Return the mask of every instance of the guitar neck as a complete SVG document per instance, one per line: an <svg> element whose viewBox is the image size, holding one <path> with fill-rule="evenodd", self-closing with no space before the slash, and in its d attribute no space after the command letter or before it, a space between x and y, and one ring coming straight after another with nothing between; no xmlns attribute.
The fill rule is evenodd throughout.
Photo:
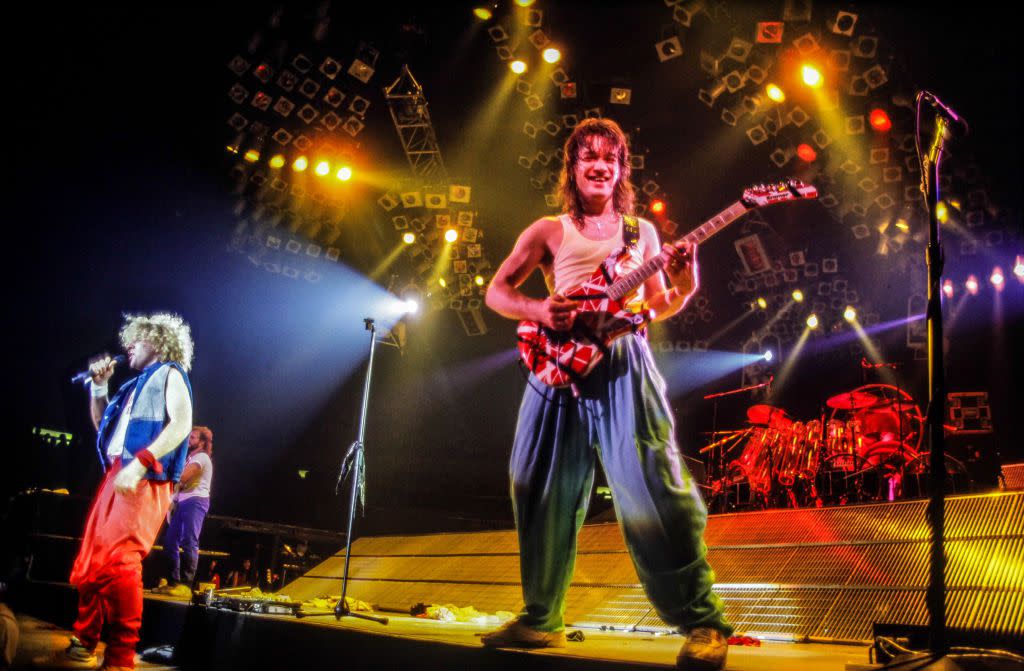
<svg viewBox="0 0 1024 671"><path fill-rule="evenodd" d="M675 241L675 245L685 241L696 244L702 243L746 213L750 209L741 201L737 201L695 229ZM608 289L608 295L617 300L628 295L650 277L664 269L667 261L664 254L658 253L638 268L614 282Z"/></svg>

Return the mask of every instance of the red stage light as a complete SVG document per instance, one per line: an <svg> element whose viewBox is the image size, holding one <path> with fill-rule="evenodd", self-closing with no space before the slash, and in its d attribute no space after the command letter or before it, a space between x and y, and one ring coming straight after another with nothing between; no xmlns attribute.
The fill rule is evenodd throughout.
<svg viewBox="0 0 1024 671"><path fill-rule="evenodd" d="M805 162L808 163L815 161L817 157L816 151L808 144L800 144L797 149L797 154L800 159Z"/></svg>
<svg viewBox="0 0 1024 671"><path fill-rule="evenodd" d="M882 132L888 132L892 127L892 123L887 113L883 109L876 108L871 111L869 117L870 124L875 131Z"/></svg>
<svg viewBox="0 0 1024 671"><path fill-rule="evenodd" d="M979 291L979 283L977 277L971 273L965 283L965 287L969 294L973 295L977 295Z"/></svg>
<svg viewBox="0 0 1024 671"><path fill-rule="evenodd" d="M952 299L954 294L954 285L950 279L946 279L943 284L942 290L945 295L947 299Z"/></svg>
<svg viewBox="0 0 1024 671"><path fill-rule="evenodd" d="M666 206L663 200L655 200L651 202L650 208L651 212L655 214L661 214L665 212Z"/></svg>

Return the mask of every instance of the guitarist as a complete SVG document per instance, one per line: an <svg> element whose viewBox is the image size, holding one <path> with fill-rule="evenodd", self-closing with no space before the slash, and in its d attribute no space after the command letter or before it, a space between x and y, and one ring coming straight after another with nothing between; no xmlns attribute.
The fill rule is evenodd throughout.
<svg viewBox="0 0 1024 671"><path fill-rule="evenodd" d="M703 536L707 514L695 482L680 459L665 384L656 368L645 335L632 332L613 341L604 359L577 386L578 398L568 389L547 387L532 376L521 405L510 464L511 487L520 548L521 575L525 606L517 618L481 640L487 647L564 647L564 599L573 574L577 532L585 517L598 458L605 470L622 531L646 594L663 620L689 635L676 660L681 669L724 669L731 626L724 619L722 601L711 591L715 576L706 560ZM620 127L609 119L587 119L579 124L565 143L560 185L565 214L538 219L524 231L494 277L485 298L489 308L513 320L533 320L554 331L570 331L577 315L576 303L560 294L584 282L608 255L630 241L636 266L662 252L670 259L665 271L670 287L659 272L645 282L638 297L662 320L680 311L699 287L696 247L661 246L653 224L632 217L634 193L630 180L628 141ZM551 295L542 299L525 296L518 288L537 267L543 272Z"/></svg>

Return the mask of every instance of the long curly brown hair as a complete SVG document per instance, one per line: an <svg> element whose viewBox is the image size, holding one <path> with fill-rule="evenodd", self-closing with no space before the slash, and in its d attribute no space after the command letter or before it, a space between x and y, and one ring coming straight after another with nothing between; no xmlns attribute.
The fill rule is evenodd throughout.
<svg viewBox="0 0 1024 671"><path fill-rule="evenodd" d="M603 118L589 118L580 122L566 141L563 150L563 162L559 183L559 191L563 208L578 228L583 229L584 206L575 177L575 169L578 164L580 151L593 136L604 138L615 150L620 169L620 177L614 188L613 203L616 212L623 215L632 215L634 211L635 191L631 181L631 168L628 161L629 151L628 139L618 124L614 120Z"/></svg>

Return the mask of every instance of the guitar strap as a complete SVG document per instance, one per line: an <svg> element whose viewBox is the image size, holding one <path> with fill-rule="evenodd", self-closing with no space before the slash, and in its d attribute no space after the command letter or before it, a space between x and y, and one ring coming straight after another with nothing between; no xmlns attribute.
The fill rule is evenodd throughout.
<svg viewBox="0 0 1024 671"><path fill-rule="evenodd" d="M624 224L623 229L623 241L625 246L632 247L638 243L639 239L639 225L638 220L635 216L625 215L623 217Z"/></svg>

